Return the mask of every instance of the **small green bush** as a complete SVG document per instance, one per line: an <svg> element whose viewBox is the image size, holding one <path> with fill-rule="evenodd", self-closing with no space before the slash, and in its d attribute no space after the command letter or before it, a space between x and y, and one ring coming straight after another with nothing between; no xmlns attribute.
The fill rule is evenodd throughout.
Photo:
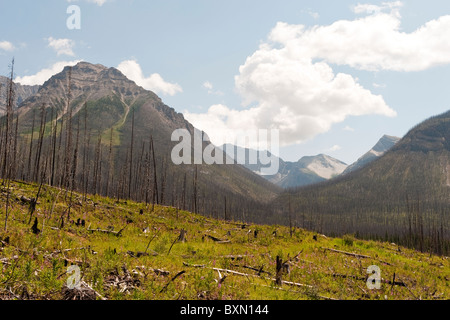
<svg viewBox="0 0 450 320"><path fill-rule="evenodd" d="M343 236L342 241L343 239L343 244L346 246L353 246L355 241L356 241L356 239L353 235L347 234Z"/></svg>

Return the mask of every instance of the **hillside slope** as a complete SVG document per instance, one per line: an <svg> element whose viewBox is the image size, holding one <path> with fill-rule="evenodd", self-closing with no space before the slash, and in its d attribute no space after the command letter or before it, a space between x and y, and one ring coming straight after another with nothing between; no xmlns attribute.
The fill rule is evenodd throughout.
<svg viewBox="0 0 450 320"><path fill-rule="evenodd" d="M26 155L19 158L16 169L18 178L37 181L37 175L45 174L44 182L65 187L74 187L80 191L180 206L198 212L204 212L208 209L224 212L225 205L231 213L234 207L248 207L257 203L266 203L275 197L280 189L240 165L174 165L171 160L171 150L178 143L171 141L172 132L177 129L187 129L193 136L194 128L181 114L164 104L157 95L138 86L116 69L82 62L71 68L67 67L60 73L50 78L37 93L23 102L19 108L19 154ZM41 121L45 122L42 146L38 142ZM31 147L33 161L40 160L35 169L29 157ZM69 178L72 172L76 175L73 181ZM38 153L40 149L43 155L39 160ZM33 144L31 132L34 127Z"/></svg>
<svg viewBox="0 0 450 320"><path fill-rule="evenodd" d="M361 157L354 163L347 167L343 173L344 174L360 169L377 159L383 155L393 147L397 143L401 140L400 138L386 135L384 135L377 143L374 147Z"/></svg>
<svg viewBox="0 0 450 320"><path fill-rule="evenodd" d="M389 243L358 240L350 236L333 239L298 228L249 224L214 219L175 209L171 207L151 206L131 201L117 201L113 199L75 193L67 198L61 190L43 185L39 200L30 225L29 204L23 200L35 197L39 189L38 185L11 182L8 199L9 217L6 230L2 227L0 231L0 300L72 300L79 299L138 300L345 300L441 300L450 298L450 262L448 258L424 254ZM376 264L381 269L381 285L379 291L367 288L368 267ZM76 275L67 272L70 265L78 266L81 278L80 289L67 289L68 280L76 281ZM275 284L277 255L286 265L281 276L282 285ZM0 207L5 209L7 198L3 191L0 195ZM69 216L63 226L60 219L67 216L71 205Z"/></svg>
<svg viewBox="0 0 450 320"><path fill-rule="evenodd" d="M425 250L433 250L439 252L450 252L450 228L449 224L450 204L450 111L425 121L414 128L394 147L383 156L361 169L328 182L311 187L301 188L290 193L283 194L276 203L286 209L287 201L291 199L295 218L306 226L334 234L357 233L370 237L383 237Z"/></svg>

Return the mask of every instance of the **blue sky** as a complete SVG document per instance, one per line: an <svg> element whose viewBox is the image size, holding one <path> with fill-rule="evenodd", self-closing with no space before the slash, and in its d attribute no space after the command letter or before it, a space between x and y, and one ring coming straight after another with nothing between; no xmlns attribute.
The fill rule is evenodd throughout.
<svg viewBox="0 0 450 320"><path fill-rule="evenodd" d="M303 156L326 153L350 164L369 149L385 134L403 136L413 126L427 118L450 109L450 91L447 87L450 76L450 1L291 1L245 0L237 1L189 0L168 1L120 0L32 0L0 1L0 74L7 75L10 60L15 56L17 81L28 84L41 83L67 63L81 60L118 68L140 85L157 93L166 104L185 114L190 121L213 136L239 128L280 128L282 141L281 156L286 160L296 161ZM81 11L81 29L70 30L65 21L71 16L66 12L69 5L77 5Z"/></svg>

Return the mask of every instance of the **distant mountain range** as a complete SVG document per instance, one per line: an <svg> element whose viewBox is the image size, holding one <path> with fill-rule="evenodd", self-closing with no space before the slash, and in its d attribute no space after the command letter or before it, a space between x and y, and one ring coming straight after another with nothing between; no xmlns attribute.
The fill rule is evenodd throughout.
<svg viewBox="0 0 450 320"><path fill-rule="evenodd" d="M347 166L345 163L326 155L321 154L313 157L303 157L297 162L287 162L280 158L275 157L279 162L279 169L277 175L261 175L266 179L279 187L286 188L309 185L327 180L342 173ZM241 155L245 154L245 159L237 158L236 160L250 170L257 174L261 174L261 168L264 167L258 159L257 164L250 163L250 152L256 152L256 151L235 146L227 145L225 150L232 155ZM269 151L267 156L273 156ZM234 149L234 153L229 152ZM223 145L221 149L225 149Z"/></svg>
<svg viewBox="0 0 450 320"><path fill-rule="evenodd" d="M345 163L328 155L322 154L314 156L308 156L302 157L298 162L289 162L277 157L279 164L279 172L275 175L263 175L264 178L282 188L290 188L306 186L326 181L344 174L354 171L363 167L382 156L398 142L400 138L384 135L374 147L354 163L349 166ZM262 166L258 159L258 164L250 164L248 160L250 159L249 154L252 150L234 146L227 145L226 151L235 150L232 154L239 155L245 153L246 157L242 159L236 159L246 167L255 173L260 175ZM268 153L269 157L272 154Z"/></svg>
<svg viewBox="0 0 450 320"><path fill-rule="evenodd" d="M17 108L21 103L38 92L40 86L31 86L14 83L14 93L15 97L14 104L13 108ZM0 115L3 115L6 111L7 90L9 81L8 77L0 76Z"/></svg>

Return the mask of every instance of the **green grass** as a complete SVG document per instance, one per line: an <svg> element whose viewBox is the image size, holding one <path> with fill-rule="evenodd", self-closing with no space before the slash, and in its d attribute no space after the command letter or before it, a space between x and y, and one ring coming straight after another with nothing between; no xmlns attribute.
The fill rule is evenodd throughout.
<svg viewBox="0 0 450 320"><path fill-rule="evenodd" d="M287 226L243 225L237 222L221 221L168 207L155 206L153 213L145 204L92 196L84 201L81 195L74 193L70 221L65 220L63 229L59 231L61 215L67 217L69 198L65 191L44 186L35 215L38 219L39 235L32 234L27 205L20 202L20 196L33 197L37 192L37 185L14 182L11 186L8 226L5 232L4 225L7 189L3 188L0 199L1 226L0 237L10 239L9 244L0 245L0 299L64 299L63 290L68 280L67 267L71 264L78 264L81 270L82 280L107 299L156 300L192 299L273 300L343 299L450 299L450 263L449 258L420 253L394 244L359 240L349 234L341 239L330 238L297 228L291 237ZM401 282L406 286L383 283L380 290L369 290L366 285L367 267L378 264L383 280ZM283 280L303 285L291 285L275 286L276 256L290 263L290 273L283 274ZM88 231L88 228L119 231L125 227L120 236ZM187 230L187 242L177 242L181 229ZM145 252L148 245L149 256L133 257L128 252ZM365 258L348 255L329 249L369 256ZM217 243L204 235L209 235L230 243ZM84 228L74 224L80 218L87 222ZM231 270L248 275L243 276L213 268ZM185 273L171 281L181 270ZM264 271L259 274L248 267ZM259 233L255 239L254 230ZM226 277L221 283L220 277Z"/></svg>

